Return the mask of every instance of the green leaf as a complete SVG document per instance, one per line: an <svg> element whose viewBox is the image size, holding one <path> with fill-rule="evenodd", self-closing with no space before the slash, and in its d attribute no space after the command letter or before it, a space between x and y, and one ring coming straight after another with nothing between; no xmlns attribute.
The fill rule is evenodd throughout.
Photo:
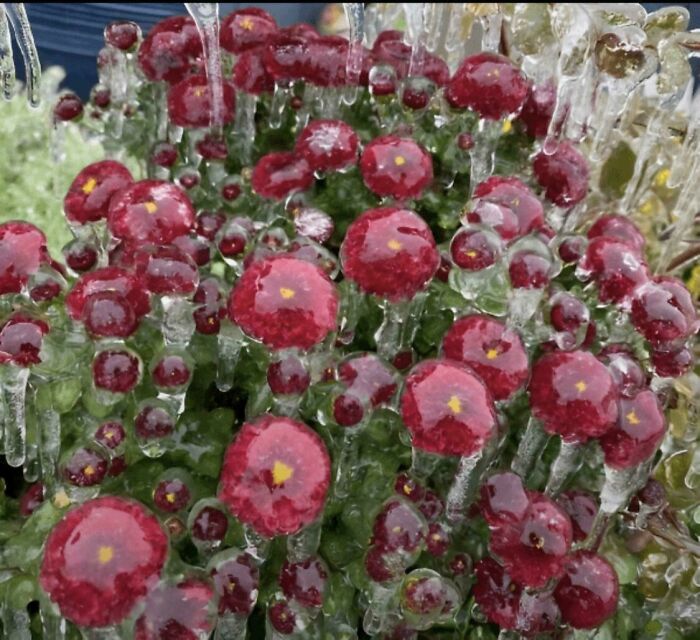
<svg viewBox="0 0 700 640"><path fill-rule="evenodd" d="M636 156L630 147L626 142L622 141L612 150L610 155L603 165L600 178L600 188L603 193L610 198L618 198L624 195L626 185L632 177L634 170Z"/></svg>

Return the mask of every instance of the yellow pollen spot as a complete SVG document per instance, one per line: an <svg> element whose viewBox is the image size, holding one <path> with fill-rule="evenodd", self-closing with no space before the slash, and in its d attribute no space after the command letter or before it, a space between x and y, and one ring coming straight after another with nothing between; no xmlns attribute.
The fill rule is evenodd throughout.
<svg viewBox="0 0 700 640"><path fill-rule="evenodd" d="M392 239L387 242L387 247L391 249L392 250L397 251L401 249L402 248L402 244L398 241L394 239Z"/></svg>
<svg viewBox="0 0 700 640"><path fill-rule="evenodd" d="M579 381L575 384L577 390L581 393L585 392L587 388L587 385L583 380Z"/></svg>
<svg viewBox="0 0 700 640"><path fill-rule="evenodd" d="M486 353L486 358L489 360L493 360L497 358L499 354L498 350L494 348L490 348Z"/></svg>
<svg viewBox="0 0 700 640"><path fill-rule="evenodd" d="M149 214L153 214L157 211L157 207L156 203L152 201L147 201L149 202L144 203L144 205L146 209Z"/></svg>
<svg viewBox="0 0 700 640"><path fill-rule="evenodd" d="M109 546L100 546L98 553L98 559L100 564L104 565L111 561L114 555L114 551L113 547Z"/></svg>
<svg viewBox="0 0 700 640"><path fill-rule="evenodd" d="M666 187L668 179L670 175L670 170L667 168L662 168L656 175L654 179L654 183L656 187Z"/></svg>
<svg viewBox="0 0 700 640"><path fill-rule="evenodd" d="M641 422L640 421L636 414L634 410L629 412L626 416L627 421L632 425L637 425Z"/></svg>
<svg viewBox="0 0 700 640"><path fill-rule="evenodd" d="M518 207L520 203L520 199L516 197L516 198L513 199L512 203L513 207Z"/></svg>
<svg viewBox="0 0 700 640"><path fill-rule="evenodd" d="M394 526L392 530L393 533L400 533L402 530L400 526Z"/></svg>
<svg viewBox="0 0 700 640"><path fill-rule="evenodd" d="M71 500L67 494L64 490L60 490L54 495L53 500L54 505L59 508L63 508L67 506L71 503Z"/></svg>
<svg viewBox="0 0 700 640"><path fill-rule="evenodd" d="M455 414L459 414L462 409L461 403L459 399L456 395L453 395L447 404L451 411Z"/></svg>
<svg viewBox="0 0 700 640"><path fill-rule="evenodd" d="M205 95L205 88L201 87L196 87L193 92L195 97L200 98Z"/></svg>
<svg viewBox="0 0 700 640"><path fill-rule="evenodd" d="M407 495L410 495L413 491L413 490L409 485L405 484L403 488L403 492Z"/></svg>
<svg viewBox="0 0 700 640"><path fill-rule="evenodd" d="M293 468L281 461L277 460L273 466L272 473L273 483L275 486L279 486L283 484L292 477L294 472Z"/></svg>
<svg viewBox="0 0 700 640"><path fill-rule="evenodd" d="M294 289L283 287L281 287L279 291L281 296L285 299L290 299L294 297L295 293Z"/></svg>
<svg viewBox="0 0 700 640"><path fill-rule="evenodd" d="M466 252L466 256L473 259L473 258L477 257L478 253L476 251L472 250Z"/></svg>
<svg viewBox="0 0 700 640"><path fill-rule="evenodd" d="M84 194L89 195L94 190L97 185L97 181L93 178L89 178L82 186L82 190Z"/></svg>
<svg viewBox="0 0 700 640"><path fill-rule="evenodd" d="M95 471L95 470L91 465L87 465L83 470L83 472L86 476L90 476L94 475Z"/></svg>
<svg viewBox="0 0 700 640"><path fill-rule="evenodd" d="M441 535L437 533L435 533L432 535L432 539L437 542L441 540Z"/></svg>
<svg viewBox="0 0 700 640"><path fill-rule="evenodd" d="M175 500L176 497L174 493L170 492L171 493L166 493L165 498L168 503L172 504L176 501Z"/></svg>
<svg viewBox="0 0 700 640"><path fill-rule="evenodd" d="M226 587L229 592L233 592L235 589L237 585L235 581L233 580L231 580Z"/></svg>
<svg viewBox="0 0 700 640"><path fill-rule="evenodd" d="M253 21L249 18L245 17L242 21L241 19L240 25L244 30L249 31L253 30L254 26L254 25Z"/></svg>
<svg viewBox="0 0 700 640"><path fill-rule="evenodd" d="M402 156L398 155L394 158L394 162L396 166L402 166L406 163L406 159Z"/></svg>
<svg viewBox="0 0 700 640"><path fill-rule="evenodd" d="M512 129L513 126L511 121L509 120L505 120L502 125L502 133L505 134L509 133Z"/></svg>
<svg viewBox="0 0 700 640"><path fill-rule="evenodd" d="M654 209L653 203L652 203L651 199L649 199L642 203L642 204L639 208L640 212L645 215L649 215L649 214L653 213Z"/></svg>

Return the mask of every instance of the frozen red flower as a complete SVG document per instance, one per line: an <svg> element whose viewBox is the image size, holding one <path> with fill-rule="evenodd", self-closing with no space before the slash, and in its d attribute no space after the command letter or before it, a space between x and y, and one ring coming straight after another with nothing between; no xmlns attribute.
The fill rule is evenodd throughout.
<svg viewBox="0 0 700 640"><path fill-rule="evenodd" d="M96 485L101 483L107 473L108 461L103 455L94 450L87 448L79 448L72 454L63 467L63 476L67 482L73 485L81 487L87 487Z"/></svg>
<svg viewBox="0 0 700 640"><path fill-rule="evenodd" d="M385 551L392 552L418 553L423 547L428 530L428 525L418 509L411 503L397 496L389 498L376 518L373 527L372 544Z"/></svg>
<svg viewBox="0 0 700 640"><path fill-rule="evenodd" d="M506 524L491 528L490 548L502 561L512 579L522 585L537 588L544 586L550 579L561 575L564 571L565 560L573 539L573 529L570 519L563 509L543 494L531 492L529 506L523 518L514 524Z"/></svg>
<svg viewBox="0 0 700 640"><path fill-rule="evenodd" d="M118 623L128 616L137 602L146 596L148 590L157 579L164 565L168 547L167 538L156 519L139 503L121 498L108 496L89 501L69 511L48 536L40 572L40 583L51 599L59 608L62 615L76 624L88 627L104 627Z"/></svg>
<svg viewBox="0 0 700 640"><path fill-rule="evenodd" d="M528 94L519 116L519 120L525 125L525 129L529 136L539 138L544 137L547 133L550 122L553 114L556 101L556 88L551 82L547 81L538 85L532 85L529 90Z"/></svg>
<svg viewBox="0 0 700 640"><path fill-rule="evenodd" d="M303 129L298 138L294 149L305 158L314 171L324 171L339 170L356 163L359 143L358 136L349 125L339 120L314 120Z"/></svg>
<svg viewBox="0 0 700 640"><path fill-rule="evenodd" d="M563 493L557 498L557 502L569 516L572 522L573 530L573 542L581 542L585 540L592 529L595 518L598 511L598 504L594 496L585 492L576 490L571 490Z"/></svg>
<svg viewBox="0 0 700 640"><path fill-rule="evenodd" d="M105 291L89 296L86 300L83 312L83 318L86 327L92 336L99 337L108 337L125 338L133 334L138 326L138 320L131 304L126 298L118 293Z"/></svg>
<svg viewBox="0 0 700 640"><path fill-rule="evenodd" d="M516 252L511 256L508 268L511 285L516 289L543 289L549 284L551 277L552 264L550 259L534 251L522 250Z"/></svg>
<svg viewBox="0 0 700 640"><path fill-rule="evenodd" d="M307 42L303 74L306 81L322 87L339 87L345 84L348 43L347 39L337 35L329 35L316 38Z"/></svg>
<svg viewBox="0 0 700 640"><path fill-rule="evenodd" d="M167 390L180 388L188 383L191 377L191 365L187 362L183 356L176 354L168 354L158 360L151 373L154 384L159 388Z"/></svg>
<svg viewBox="0 0 700 640"><path fill-rule="evenodd" d="M328 577L328 570L323 561L317 557L310 557L300 562L285 562L282 567L279 578L279 583L285 596L305 607L318 608L322 606L324 601Z"/></svg>
<svg viewBox="0 0 700 640"><path fill-rule="evenodd" d="M481 512L489 526L495 527L507 524L516 524L524 519L528 509L530 501L521 479L518 475L512 472L503 472L491 475L481 487L481 499L480 504Z"/></svg>
<svg viewBox="0 0 700 640"><path fill-rule="evenodd" d="M21 312L15 312L0 328L0 364L11 363L18 366L27 367L41 362L40 354L44 337L49 331L49 326L42 320L31 317Z"/></svg>
<svg viewBox="0 0 700 640"><path fill-rule="evenodd" d="M496 400L505 400L525 384L529 375L528 358L520 336L513 330L508 328L500 321L485 315L469 315L456 321L448 331L443 340L443 350L446 357L466 364L480 376Z"/></svg>
<svg viewBox="0 0 700 640"><path fill-rule="evenodd" d="M103 423L99 426L95 434L95 440L106 448L113 450L119 447L126 437L126 434L123 425L119 422L111 421Z"/></svg>
<svg viewBox="0 0 700 640"><path fill-rule="evenodd" d="M260 47L255 49L247 50L240 54L237 58L233 70L233 83L237 90L256 95L266 92L273 92L275 84L273 77L268 73L263 60L264 48Z"/></svg>
<svg viewBox="0 0 700 640"><path fill-rule="evenodd" d="M122 190L111 199L108 215L109 229L115 237L121 240L138 245L145 243L166 244L178 237L189 232L194 226L195 212L190 200L184 192L170 182L155 180L143 180L134 183Z"/></svg>
<svg viewBox="0 0 700 640"><path fill-rule="evenodd" d="M559 256L564 263L576 263L584 255L587 244L585 238L582 236L570 236L564 238L559 246L558 251Z"/></svg>
<svg viewBox="0 0 700 640"><path fill-rule="evenodd" d="M606 464L617 469L632 467L650 458L658 447L666 431L666 423L663 412L656 394L649 390L645 390L630 398L621 398L619 405L619 415L616 427L607 432L600 440L601 447L604 453Z"/></svg>
<svg viewBox="0 0 700 640"><path fill-rule="evenodd" d="M201 580L189 579L175 585L161 584L149 593L145 606L145 610L136 622L134 640L198 640L209 635L215 625L212 605L214 593L210 584Z"/></svg>
<svg viewBox="0 0 700 640"><path fill-rule="evenodd" d="M436 557L441 557L448 551L450 543L450 539L448 531L443 526L438 523L430 523L428 533L426 537L426 546L428 553Z"/></svg>
<svg viewBox="0 0 700 640"><path fill-rule="evenodd" d="M578 551L571 556L566 566L565 574L554 589L554 597L561 611L563 621L578 629L593 629L600 625L616 611L619 593L618 579L614 569L607 560L590 551Z"/></svg>
<svg viewBox="0 0 700 640"><path fill-rule="evenodd" d="M79 96L71 92L67 92L60 96L53 109L53 116L56 121L66 122L78 119L84 113L84 106Z"/></svg>
<svg viewBox="0 0 700 640"><path fill-rule="evenodd" d="M528 91L528 81L518 68L506 57L492 53L484 52L466 57L449 82L445 94L447 99L452 106L458 108L470 108L484 118L495 120L518 112L526 100Z"/></svg>
<svg viewBox="0 0 700 640"><path fill-rule="evenodd" d="M246 7L233 12L224 18L221 23L220 34L221 47L234 54L241 54L247 51L267 44L278 31L278 26L273 16L264 10L252 7Z"/></svg>
<svg viewBox="0 0 700 640"><path fill-rule="evenodd" d="M299 395L305 392L310 383L310 375L302 361L294 355L287 355L273 362L268 366L267 373L267 381L272 392L276 394L287 395Z"/></svg>
<svg viewBox="0 0 700 640"><path fill-rule="evenodd" d="M271 625L279 634L286 635L291 635L294 631L296 624L296 616L286 600L281 600L269 605L267 611Z"/></svg>
<svg viewBox="0 0 700 640"><path fill-rule="evenodd" d="M37 272L42 261L46 259L48 255L46 235L31 223L19 221L11 221L0 224L0 295L8 293L19 293L27 283L30 276Z"/></svg>
<svg viewBox="0 0 700 640"><path fill-rule="evenodd" d="M93 380L96 387L113 393L128 393L138 384L141 372L140 360L132 353L125 350L103 350L96 355L92 363L92 370Z"/></svg>
<svg viewBox="0 0 700 640"><path fill-rule="evenodd" d="M114 194L134 182L131 173L125 166L111 159L91 164L82 169L71 184L64 199L64 209L67 219L72 222L79 224L94 222L107 217L109 204Z"/></svg>
<svg viewBox="0 0 700 640"><path fill-rule="evenodd" d="M397 375L377 355L370 353L348 357L338 367L338 379L346 388L346 392L358 398L364 403L374 406L390 401L397 389Z"/></svg>
<svg viewBox="0 0 700 640"><path fill-rule="evenodd" d="M66 297L65 304L71 319L80 320L85 317L85 310L87 303L90 298L99 294L118 294L128 301L137 317L141 317L150 311L150 305L149 296L135 275L118 267L105 267L83 275L78 280Z"/></svg>
<svg viewBox="0 0 700 640"><path fill-rule="evenodd" d="M432 570L422 568L411 571L402 582L400 594L400 603L402 612L409 623L420 628L427 628L442 621L447 622L453 617L461 602L461 597L454 583Z"/></svg>
<svg viewBox="0 0 700 640"><path fill-rule="evenodd" d="M353 222L347 230L340 253L345 276L356 283L363 291L387 298L393 302L412 298L427 285L439 266L439 256L432 233L426 223L413 211L397 207L384 207L366 211Z"/></svg>
<svg viewBox="0 0 700 640"><path fill-rule="evenodd" d="M562 436L565 440L585 442L588 438L601 436L613 427L618 415L617 403L619 392L607 368L590 353L582 351L548 353L535 363L529 385L530 401L533 416L542 421L545 430Z"/></svg>
<svg viewBox="0 0 700 640"><path fill-rule="evenodd" d="M219 597L219 614L223 615L232 613L245 616L251 613L256 601L259 583L259 572L251 556L245 553L237 553L233 557L229 557L218 563L212 571L212 577L216 593Z"/></svg>
<svg viewBox="0 0 700 640"><path fill-rule="evenodd" d="M175 422L172 416L162 407L146 403L140 410L134 419L134 428L137 436L146 440L163 438L169 436L173 431L175 427Z"/></svg>
<svg viewBox="0 0 700 640"><path fill-rule="evenodd" d="M245 423L226 452L220 481L219 498L239 520L251 526L260 534L268 537L295 533L315 520L322 511L330 481L330 459L324 443L318 435L304 424L289 418L266 415L253 422Z"/></svg>
<svg viewBox="0 0 700 640"><path fill-rule="evenodd" d="M277 200L281 200L294 191L303 191L311 187L314 181L313 171L306 159L295 152L276 152L267 154L260 159L253 170L251 184L256 193L264 197Z"/></svg>
<svg viewBox="0 0 700 640"><path fill-rule="evenodd" d="M62 252L67 266L74 271L80 273L87 271L94 267L97 262L98 254L96 248L92 245L76 239L72 241L63 248Z"/></svg>
<svg viewBox="0 0 700 640"><path fill-rule="evenodd" d="M195 24L192 18L183 16L174 16L158 22L149 32L139 47L138 62L141 69L147 78L152 81L164 80L170 83L178 82L188 74L194 66L201 65L202 45L200 37Z"/></svg>
<svg viewBox="0 0 700 640"><path fill-rule="evenodd" d="M662 344L689 337L700 328L692 297L683 282L676 278L668 276L659 276L637 288L632 298L631 319L634 326L648 341L655 345Z"/></svg>
<svg viewBox="0 0 700 640"><path fill-rule="evenodd" d="M150 158L151 162L157 166L167 168L174 166L178 158L178 150L176 146L168 142L158 142L153 147Z"/></svg>
<svg viewBox="0 0 700 640"><path fill-rule="evenodd" d="M277 36L274 41L265 45L263 53L263 63L268 74L277 82L284 84L304 78L306 73L307 63L309 55L307 38L297 35L285 33Z"/></svg>
<svg viewBox="0 0 700 640"><path fill-rule="evenodd" d="M455 234L450 244L450 255L454 264L463 269L470 271L480 271L494 264L501 255L501 243L497 236L490 231L476 227L470 226L459 229Z"/></svg>
<svg viewBox="0 0 700 640"><path fill-rule="evenodd" d="M321 244L325 243L333 236L334 226L333 220L329 215L323 211L309 207L304 207L293 212L294 220L294 226L297 233Z"/></svg>
<svg viewBox="0 0 700 640"><path fill-rule="evenodd" d="M506 629L514 629L516 625L522 587L511 580L504 568L491 558L484 558L477 563L474 568L476 581L472 589L472 593L476 602L490 621Z"/></svg>
<svg viewBox="0 0 700 640"><path fill-rule="evenodd" d="M45 496L45 490L44 485L40 482L36 482L28 487L28 489L21 495L19 502L19 512L22 517L29 517L43 503Z"/></svg>
<svg viewBox="0 0 700 640"><path fill-rule="evenodd" d="M116 21L107 25L104 30L104 36L106 44L110 45L120 50L125 51L131 50L138 41L141 36L141 29L137 23L130 21Z"/></svg>
<svg viewBox="0 0 700 640"><path fill-rule="evenodd" d="M207 542L222 542L228 530L229 523L226 515L222 510L212 506L205 506L197 511L192 523L191 532L192 536L195 540Z"/></svg>
<svg viewBox="0 0 700 640"><path fill-rule="evenodd" d="M649 280L649 270L644 260L638 256L637 250L625 242L613 238L599 237L593 239L588 245L586 252L579 264L580 273L586 276L591 275L599 287L598 295L601 302L608 302L622 303L628 301L636 288Z"/></svg>
<svg viewBox="0 0 700 640"><path fill-rule="evenodd" d="M213 116L210 86L205 75L195 75L187 77L170 87L167 100L169 120L175 125L186 128L199 127L208 127ZM232 83L225 80L222 84L223 100L221 106L221 125L233 122L235 110L235 91Z"/></svg>
<svg viewBox="0 0 700 640"><path fill-rule="evenodd" d="M232 291L228 305L229 316L249 335L261 341L269 347L277 349L293 347L308 349L320 342L335 328L338 308L338 295L333 283L319 268L305 261L283 255L260 259L247 268Z"/></svg>
<svg viewBox="0 0 700 640"><path fill-rule="evenodd" d="M174 246L165 246L155 247L151 246L137 251L134 257L134 265L136 273L147 290L155 294L168 295L187 295L195 292L199 282L199 273L196 265L190 256Z"/></svg>
<svg viewBox="0 0 700 640"><path fill-rule="evenodd" d="M629 245L635 249L640 257L644 257L645 245L645 240L643 235L635 224L628 216L612 214L600 216L588 231L587 236L590 240L597 237L605 237L617 239Z"/></svg>
<svg viewBox="0 0 700 640"><path fill-rule="evenodd" d="M377 37L371 52L373 57L377 62L393 67L399 79L405 79L408 75L411 59L412 47L403 42L403 32L397 31L384 31L383 34L389 34L385 38ZM449 79L449 68L442 58L423 50L420 66L420 75L430 80L439 87L445 86Z"/></svg>
<svg viewBox="0 0 700 640"><path fill-rule="evenodd" d="M425 492L425 488L414 479L410 477L406 473L402 473L397 476L394 487L395 492L413 502L417 502L421 500Z"/></svg>
<svg viewBox="0 0 700 640"><path fill-rule="evenodd" d="M689 371L693 364L694 360L693 352L686 346L678 347L662 345L656 348L652 348L651 355L651 361L657 375L664 377L679 377L684 375Z"/></svg>
<svg viewBox="0 0 700 640"><path fill-rule="evenodd" d="M178 478L173 478L166 480L162 480L156 487L153 494L153 500L155 505L161 510L168 513L174 513L183 509L190 503L191 498L191 494L190 490L185 482Z"/></svg>
<svg viewBox="0 0 700 640"><path fill-rule="evenodd" d="M646 375L641 365L630 350L626 344L610 343L600 353L598 357L605 363L619 389L621 396L628 397L635 395L646 386Z"/></svg>
<svg viewBox="0 0 700 640"><path fill-rule="evenodd" d="M491 395L482 382L471 371L461 364L444 360L427 360L416 366L408 376L401 398L401 414L405 425L411 434L413 446L430 453L466 457L481 451L497 430L496 415Z"/></svg>
<svg viewBox="0 0 700 640"><path fill-rule="evenodd" d="M433 181L433 168L431 155L414 140L390 135L386 135L374 139L365 146L360 161L360 169L365 183L370 190L380 196L388 196L398 200L420 197L423 192Z"/></svg>
<svg viewBox="0 0 700 640"><path fill-rule="evenodd" d="M537 154L533 162L533 170L539 184L544 188L546 198L559 207L572 207L584 199L588 191L589 171L587 162L583 155L569 142L565 141L558 145L554 153L548 154L543 151Z"/></svg>

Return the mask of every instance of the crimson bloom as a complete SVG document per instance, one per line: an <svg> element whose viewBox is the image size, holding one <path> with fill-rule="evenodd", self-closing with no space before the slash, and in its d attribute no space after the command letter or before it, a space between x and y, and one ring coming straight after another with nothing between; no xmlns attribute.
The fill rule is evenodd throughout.
<svg viewBox="0 0 700 640"><path fill-rule="evenodd" d="M196 265L188 255L174 246L165 246L155 247L151 246L138 251L134 258L134 265L137 274L145 288L152 293L163 295L167 294L186 295L196 292L199 281L199 274Z"/></svg>
<svg viewBox="0 0 700 640"><path fill-rule="evenodd" d="M433 171L432 158L426 150L413 140L390 135L376 138L366 145L360 160L360 169L365 183L370 190L380 196L388 196L398 200L420 197L433 180Z"/></svg>
<svg viewBox="0 0 700 640"><path fill-rule="evenodd" d="M44 336L49 332L49 326L43 321L29 316L20 312L15 312L0 328L0 364L11 363L18 366L26 367L41 362L40 353Z"/></svg>
<svg viewBox="0 0 700 640"><path fill-rule="evenodd" d="M122 164L111 159L91 164L82 169L71 184L64 199L64 209L67 219L72 222L79 224L94 222L107 217L109 204L113 196L119 191L133 182L132 173Z"/></svg>
<svg viewBox="0 0 700 640"><path fill-rule="evenodd" d="M347 124L339 120L314 120L303 129L296 143L295 150L305 158L313 170L320 171L339 170L356 163L359 143L358 137L354 130Z"/></svg>
<svg viewBox="0 0 700 640"><path fill-rule="evenodd" d="M149 32L139 47L138 62L141 69L149 80L154 81L164 80L169 83L174 83L180 81L191 71L192 67L201 64L202 47L201 40L195 24L192 18L183 16L174 16L158 22Z"/></svg>
<svg viewBox="0 0 700 640"><path fill-rule="evenodd" d="M40 583L52 601L58 605L62 615L80 626L103 627L119 623L128 616L137 602L142 599L161 573L167 555L168 539L156 519L139 503L118 497L106 496L85 503L69 511L50 533L46 545L40 573Z"/></svg>
<svg viewBox="0 0 700 640"><path fill-rule="evenodd" d="M223 615L232 613L242 616L247 616L251 613L256 601L259 583L259 572L257 567L249 554L242 552L236 553L232 556L228 557L229 552L225 552L227 557L216 564L212 572L212 577L216 593L219 597L219 614Z"/></svg>
<svg viewBox="0 0 700 640"><path fill-rule="evenodd" d="M637 250L639 256L643 258L645 247L645 238L634 222L632 222L628 216L620 215L610 214L599 217L588 231L587 236L590 240L597 237L605 237L617 239L629 245Z"/></svg>
<svg viewBox="0 0 700 640"><path fill-rule="evenodd" d="M212 115L212 108L210 87L205 74L187 77L171 87L168 93L168 114L172 123L178 126L190 128L195 127L209 127ZM233 121L235 110L235 92L233 86L230 82L222 82L223 95L222 110L222 125Z"/></svg>
<svg viewBox="0 0 700 640"><path fill-rule="evenodd" d="M395 207L385 207L366 211L351 224L347 231L340 253L345 276L356 283L363 291L395 301L413 298L417 292L425 287L437 270L439 263L439 256L430 227L412 210Z"/></svg>
<svg viewBox="0 0 700 640"><path fill-rule="evenodd" d="M46 237L43 232L30 223L19 221L10 221L0 225L0 295L8 293L19 293L28 281L30 276L37 272L41 263L48 255L46 243Z"/></svg>
<svg viewBox="0 0 700 640"><path fill-rule="evenodd" d="M266 415L253 422L245 423L225 454L218 497L238 519L254 528L259 534L270 537L295 533L315 520L322 511L330 483L330 459L322 439L306 425L289 418Z"/></svg>
<svg viewBox="0 0 700 640"><path fill-rule="evenodd" d="M293 347L308 349L320 342L335 328L338 308L338 295L334 285L320 268L306 261L283 255L277 255L258 260L247 268L232 291L228 305L229 317L249 335L259 340L269 347L277 349Z"/></svg>
<svg viewBox="0 0 700 640"><path fill-rule="evenodd" d="M571 207L577 204L585 198L588 192L589 170L587 162L583 155L570 142L566 141L559 144L554 153L548 154L542 151L536 156L533 162L533 170L540 185L544 188L547 199L559 207Z"/></svg>
<svg viewBox="0 0 700 640"><path fill-rule="evenodd" d="M247 7L231 13L222 20L220 40L223 48L234 54L241 54L265 44L277 33L278 27L274 17L264 10L252 7Z"/></svg>
<svg viewBox="0 0 700 640"><path fill-rule="evenodd" d="M247 50L238 55L233 70L233 82L237 90L256 95L266 92L272 92L274 89L274 79L268 72L264 64L263 58L264 48L259 46L259 48Z"/></svg>
<svg viewBox="0 0 700 640"><path fill-rule="evenodd" d="M267 154L260 159L253 170L251 181L253 189L261 196L272 199L281 200L294 191L304 191L312 186L314 179L313 170L304 157L292 152L276 152Z"/></svg>

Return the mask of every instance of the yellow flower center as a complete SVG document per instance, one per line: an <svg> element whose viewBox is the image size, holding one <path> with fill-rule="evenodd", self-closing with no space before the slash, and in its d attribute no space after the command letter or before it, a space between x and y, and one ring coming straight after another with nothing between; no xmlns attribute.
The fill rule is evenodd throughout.
<svg viewBox="0 0 700 640"><path fill-rule="evenodd" d="M156 203L152 201L147 201L149 202L144 203L144 205L146 209L149 214L153 214L157 211L157 207Z"/></svg>
<svg viewBox="0 0 700 640"><path fill-rule="evenodd" d="M633 425L637 425L641 422L640 421L636 414L634 410L631 410L626 416L626 418L629 424Z"/></svg>
<svg viewBox="0 0 700 640"><path fill-rule="evenodd" d="M93 465L87 465L83 470L84 475L89 476L91 476L95 474L95 469L91 466Z"/></svg>
<svg viewBox="0 0 700 640"><path fill-rule="evenodd" d="M387 247L391 249L392 250L397 251L401 249L402 248L402 244L398 241L394 239L392 239L387 242Z"/></svg>
<svg viewBox="0 0 700 640"><path fill-rule="evenodd" d="M247 17L242 20L241 19L240 25L244 30L249 31L253 30L254 26L254 25L253 21L249 18Z"/></svg>
<svg viewBox="0 0 700 640"><path fill-rule="evenodd" d="M477 252L473 250L470 250L466 252L466 256L473 259L474 258L476 258L478 254Z"/></svg>
<svg viewBox="0 0 700 640"><path fill-rule="evenodd" d="M411 495L412 491L413 491L410 485L406 484L404 484L403 488L403 492L407 495Z"/></svg>
<svg viewBox="0 0 700 640"><path fill-rule="evenodd" d="M294 289L283 287L281 287L279 291L281 296L285 299L290 299L294 297L295 293Z"/></svg>
<svg viewBox="0 0 700 640"><path fill-rule="evenodd" d="M587 389L587 385L583 380L579 381L575 384L577 390L581 393L585 392Z"/></svg>
<svg viewBox="0 0 700 640"><path fill-rule="evenodd" d="M111 561L114 555L114 551L113 547L109 546L100 546L98 553L98 559L100 564L104 565Z"/></svg>
<svg viewBox="0 0 700 640"><path fill-rule="evenodd" d="M392 532L396 533L400 533L402 530L402 529L399 525L396 526L392 528Z"/></svg>
<svg viewBox="0 0 700 640"><path fill-rule="evenodd" d="M455 414L459 414L462 410L462 406L459 398L454 394L450 399L447 404L451 411Z"/></svg>
<svg viewBox="0 0 700 640"><path fill-rule="evenodd" d="M655 175L654 182L656 187L666 187L668 179L670 175L670 170L667 168L663 168Z"/></svg>
<svg viewBox="0 0 700 640"><path fill-rule="evenodd" d="M89 195L94 190L97 185L97 181L93 178L89 178L84 184L82 187L82 190L84 194Z"/></svg>
<svg viewBox="0 0 700 640"><path fill-rule="evenodd" d="M226 587L229 592L233 592L237 586L235 581L233 580L231 580Z"/></svg>
<svg viewBox="0 0 700 640"><path fill-rule="evenodd" d="M512 122L509 120L505 120L502 125L502 134L508 134L512 129Z"/></svg>
<svg viewBox="0 0 700 640"><path fill-rule="evenodd" d="M173 504L175 501L176 497L174 493L170 492L168 493L166 493L165 498L168 503Z"/></svg>
<svg viewBox="0 0 700 640"><path fill-rule="evenodd" d="M398 155L394 158L394 162L396 166L402 166L406 163L406 159L402 156Z"/></svg>
<svg viewBox="0 0 700 640"><path fill-rule="evenodd" d="M498 350L494 348L490 348L486 353L486 358L489 360L493 360L497 358L499 354Z"/></svg>
<svg viewBox="0 0 700 640"><path fill-rule="evenodd" d="M70 498L64 490L60 490L54 495L53 500L54 505L59 508L63 508L69 505L71 502Z"/></svg>
<svg viewBox="0 0 700 640"><path fill-rule="evenodd" d="M293 476L294 472L293 468L278 459L273 465L272 474L273 483L275 486L279 486L283 484Z"/></svg>
<svg viewBox="0 0 700 640"><path fill-rule="evenodd" d="M193 92L195 97L200 98L204 96L205 94L205 88L203 87L196 87Z"/></svg>

